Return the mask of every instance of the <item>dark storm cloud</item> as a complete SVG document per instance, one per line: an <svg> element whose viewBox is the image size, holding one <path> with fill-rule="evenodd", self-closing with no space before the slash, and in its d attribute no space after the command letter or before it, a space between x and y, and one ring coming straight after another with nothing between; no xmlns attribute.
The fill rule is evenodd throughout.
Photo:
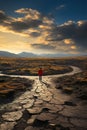
<svg viewBox="0 0 87 130"><path fill-rule="evenodd" d="M55 26L52 30L48 38L49 41L57 41L58 39L58 41L62 40L66 38L66 39L69 38L74 38L72 37L76 36L76 34L77 26L73 23L67 23L59 26Z"/></svg>
<svg viewBox="0 0 87 130"><path fill-rule="evenodd" d="M4 12L0 10L0 23L3 23L6 19L7 21L8 17Z"/></svg>
<svg viewBox="0 0 87 130"><path fill-rule="evenodd" d="M45 44L41 43L42 44L32 44L32 47L36 49L41 49L50 50L55 49L55 47L49 44Z"/></svg>
<svg viewBox="0 0 87 130"><path fill-rule="evenodd" d="M38 37L42 34L38 32L37 32L33 32L29 34L31 37Z"/></svg>
<svg viewBox="0 0 87 130"><path fill-rule="evenodd" d="M30 9L26 9L22 8L22 9L17 10L14 12L21 14L25 14L21 17L17 17L17 18L7 16L3 11L0 11L0 21L2 21L2 23L1 25L4 27L8 28L10 30L17 32L22 32L23 34L23 31L27 30L31 28L33 28L31 29L37 28L41 25L49 26L49 23L51 26L51 21L53 22L52 20L47 17L42 15L41 13L36 10ZM31 36L39 36L38 34L34 33L32 33ZM4 19L5 21L5 23L3 23Z"/></svg>
<svg viewBox="0 0 87 130"><path fill-rule="evenodd" d="M50 34L47 38L48 41L58 41L56 42L61 41L65 39L71 39L76 46L79 47L80 50L81 48L85 50L86 48L87 50L87 21L79 21L76 23L72 21L68 21L68 22L54 28L52 30L50 33Z"/></svg>
<svg viewBox="0 0 87 130"><path fill-rule="evenodd" d="M27 21L17 21L11 22L10 26L8 27L11 29L17 32L23 32L21 31L26 30L30 28L35 28L39 26L41 23L42 25L42 21L40 20L29 20Z"/></svg>

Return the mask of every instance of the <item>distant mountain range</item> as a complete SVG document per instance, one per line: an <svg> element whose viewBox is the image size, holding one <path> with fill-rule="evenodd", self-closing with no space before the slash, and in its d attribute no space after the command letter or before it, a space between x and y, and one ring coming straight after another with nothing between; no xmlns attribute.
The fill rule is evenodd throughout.
<svg viewBox="0 0 87 130"><path fill-rule="evenodd" d="M21 57L60 57L65 55L63 54L37 54L25 52L24 52L17 54Z"/></svg>
<svg viewBox="0 0 87 130"><path fill-rule="evenodd" d="M3 57L18 57L18 55L16 55L16 54L5 51L0 51L0 56Z"/></svg>
<svg viewBox="0 0 87 130"><path fill-rule="evenodd" d="M50 57L48 58L53 57L61 57L74 56L79 56L81 55L76 55L72 54L74 55L70 54L36 54L27 52L23 52L18 54L11 53L6 51L0 51L0 57L11 57L15 58L19 57L32 58L36 57L34 58L39 57Z"/></svg>
<svg viewBox="0 0 87 130"><path fill-rule="evenodd" d="M37 57L37 55L32 53L24 52L17 54L19 57Z"/></svg>

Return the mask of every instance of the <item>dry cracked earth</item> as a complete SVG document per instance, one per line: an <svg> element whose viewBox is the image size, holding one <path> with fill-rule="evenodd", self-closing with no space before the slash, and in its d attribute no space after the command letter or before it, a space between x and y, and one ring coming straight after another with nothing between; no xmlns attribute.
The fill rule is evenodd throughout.
<svg viewBox="0 0 87 130"><path fill-rule="evenodd" d="M73 100L71 103L71 96L66 94L63 94L60 90L56 89L55 84L52 83L52 77L46 76L45 76L43 80L43 82L40 82L36 76L34 79L34 83L31 90L32 91L28 90L25 92L20 96L16 98L13 102L0 106L0 113L1 111L0 118L0 130L87 130L87 105L83 106L84 105L80 103L79 104L77 100ZM70 74L65 74L67 75L71 75L75 73L68 73ZM75 71L77 70L73 70L73 72Z"/></svg>

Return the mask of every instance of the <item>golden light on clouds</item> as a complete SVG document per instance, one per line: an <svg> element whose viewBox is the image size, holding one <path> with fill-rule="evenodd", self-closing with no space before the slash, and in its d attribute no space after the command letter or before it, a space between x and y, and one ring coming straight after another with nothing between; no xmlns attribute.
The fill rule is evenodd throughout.
<svg viewBox="0 0 87 130"><path fill-rule="evenodd" d="M83 26L81 25L85 24L86 21L83 21L81 20L77 22L78 26Z"/></svg>
<svg viewBox="0 0 87 130"><path fill-rule="evenodd" d="M0 32L0 50L3 50L11 52L16 53L24 51L32 51L32 49L30 45L29 39L28 39L25 37L11 33L12 32L7 33L9 32Z"/></svg>
<svg viewBox="0 0 87 130"><path fill-rule="evenodd" d="M37 10L36 10L29 8L22 8L15 11L15 12L19 14L17 17L7 15L5 12L1 11L0 14L1 18L0 16L0 50L5 50L15 52L15 53L25 51L31 52L35 52L39 53L39 51L42 51L43 54L46 50L51 53L51 52L58 53L64 52L66 53L82 51L85 50L86 52L87 43L86 45L87 37L87 22L85 21L77 21L77 22L70 20L62 24L58 25L55 23L54 19L48 16L44 15L40 12ZM22 14L21 16L19 15ZM60 7L62 7L61 5ZM81 49L82 47L82 50Z"/></svg>
<svg viewBox="0 0 87 130"><path fill-rule="evenodd" d="M2 46L0 46L0 49L3 50L15 53L19 53L25 51L30 51L31 53L32 49L30 45L31 44L20 42L21 41L14 42L13 40L13 43L8 43L4 44L6 43L2 44Z"/></svg>
<svg viewBox="0 0 87 130"><path fill-rule="evenodd" d="M76 46L72 45L74 46L71 46L71 49L76 49Z"/></svg>
<svg viewBox="0 0 87 130"><path fill-rule="evenodd" d="M41 37L43 36L41 36L39 37L34 41L37 43L44 44L42 43L46 44L49 42L45 40L45 36Z"/></svg>
<svg viewBox="0 0 87 130"><path fill-rule="evenodd" d="M0 26L0 32L4 32L6 35L6 33L16 35L17 36L28 37L28 35L25 31L22 33L16 32L12 30L10 30L10 29L6 27ZM8 38L9 38L9 37L8 36Z"/></svg>
<svg viewBox="0 0 87 130"><path fill-rule="evenodd" d="M66 44L70 44L74 42L70 39L64 39L64 43Z"/></svg>
<svg viewBox="0 0 87 130"><path fill-rule="evenodd" d="M50 26L43 25L39 25L39 28L44 30L49 29L49 30L53 28Z"/></svg>
<svg viewBox="0 0 87 130"><path fill-rule="evenodd" d="M48 17L44 17L43 19L43 23L51 25L55 22L51 19L51 21Z"/></svg>

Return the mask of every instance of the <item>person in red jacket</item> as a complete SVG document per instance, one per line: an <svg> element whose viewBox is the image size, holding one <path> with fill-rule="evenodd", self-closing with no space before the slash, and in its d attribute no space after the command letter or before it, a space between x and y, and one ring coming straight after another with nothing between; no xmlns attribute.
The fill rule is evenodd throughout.
<svg viewBox="0 0 87 130"><path fill-rule="evenodd" d="M42 81L42 79L43 71L41 67L40 68L38 72L39 80Z"/></svg>

